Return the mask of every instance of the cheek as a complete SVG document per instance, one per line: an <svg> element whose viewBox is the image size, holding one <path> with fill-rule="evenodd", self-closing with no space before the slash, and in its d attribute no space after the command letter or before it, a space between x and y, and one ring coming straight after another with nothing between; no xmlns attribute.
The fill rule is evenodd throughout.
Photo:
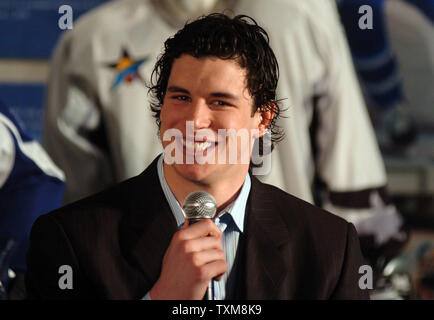
<svg viewBox="0 0 434 320"><path fill-rule="evenodd" d="M220 128L229 129L233 129L237 130L241 128L245 128L246 125L248 121L247 120L243 115L242 113L238 112L235 110L231 110L227 112L223 112L216 117L214 119L214 124Z"/></svg>
<svg viewBox="0 0 434 320"><path fill-rule="evenodd" d="M167 129L173 126L173 122L175 121L176 117L175 113L171 110L170 106L164 106L163 104L160 115L161 127Z"/></svg>
<svg viewBox="0 0 434 320"><path fill-rule="evenodd" d="M161 108L160 115L160 119L162 123L167 117L168 106L167 106L163 104Z"/></svg>
<svg viewBox="0 0 434 320"><path fill-rule="evenodd" d="M162 139L165 132L171 127L169 114L167 108L163 106L160 113L160 138Z"/></svg>

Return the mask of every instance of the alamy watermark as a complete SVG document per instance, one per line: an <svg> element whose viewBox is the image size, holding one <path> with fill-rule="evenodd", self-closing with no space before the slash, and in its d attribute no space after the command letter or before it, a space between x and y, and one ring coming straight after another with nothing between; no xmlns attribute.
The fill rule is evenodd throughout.
<svg viewBox="0 0 434 320"><path fill-rule="evenodd" d="M363 265L359 267L358 273L362 275L359 280L358 284L360 289L364 290L368 289L372 290L373 288L373 271L371 266L367 265Z"/></svg>
<svg viewBox="0 0 434 320"><path fill-rule="evenodd" d="M64 290L73 290L73 268L69 265L61 265L58 270L58 272L61 276L59 278L58 283L59 289ZM361 265L359 268L358 273L363 276L359 277L358 285L361 290L367 290L365 289L372 290L373 288L373 271L371 265Z"/></svg>
<svg viewBox="0 0 434 320"><path fill-rule="evenodd" d="M360 5L358 12L359 14L363 14L359 19L358 24L359 28L363 30L369 29L373 29L373 11L371 6L369 5L362 5L361 7Z"/></svg>
<svg viewBox="0 0 434 320"><path fill-rule="evenodd" d="M252 166L252 174L257 175L265 175L271 173L271 133L267 131L262 138L262 154L260 151L258 139L259 135L259 129L253 129L249 130L244 128L238 130L232 129L217 129L217 136L214 131L206 128L194 131L194 121L186 121L185 137L180 129L172 128L165 130L162 138L163 142L171 142L164 147L164 159L165 163L170 165L175 164L247 164L251 163L257 166Z"/></svg>
<svg viewBox="0 0 434 320"><path fill-rule="evenodd" d="M58 13L63 15L59 18L58 23L58 27L62 30L66 30L66 29L70 30L73 29L73 10L71 6L69 5L61 5L58 10Z"/></svg>
<svg viewBox="0 0 434 320"><path fill-rule="evenodd" d="M68 289L70 290L73 289L73 270L71 266L69 265L61 265L58 270L58 273L62 275L59 278L58 283L59 289L63 290Z"/></svg>

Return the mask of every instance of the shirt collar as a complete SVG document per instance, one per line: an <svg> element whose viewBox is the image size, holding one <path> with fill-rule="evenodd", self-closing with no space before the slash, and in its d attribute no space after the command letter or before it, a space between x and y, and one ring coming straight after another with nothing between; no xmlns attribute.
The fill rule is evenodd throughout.
<svg viewBox="0 0 434 320"><path fill-rule="evenodd" d="M218 213L217 217L220 217L227 212L232 216L232 218L240 232L243 232L244 228L244 220L247 202L251 187L251 180L249 174L247 174L244 182L240 192L235 200ZM185 220L185 216L181 206L173 194L165 178L163 166L164 153L159 158L157 165L157 169L160 182L162 188L169 205L178 225L178 228L182 226Z"/></svg>

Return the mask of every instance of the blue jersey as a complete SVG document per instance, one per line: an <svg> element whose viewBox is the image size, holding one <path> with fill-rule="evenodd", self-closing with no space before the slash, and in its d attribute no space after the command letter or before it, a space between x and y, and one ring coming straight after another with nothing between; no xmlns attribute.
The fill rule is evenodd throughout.
<svg viewBox="0 0 434 320"><path fill-rule="evenodd" d="M62 202L65 184L63 172L52 162L39 143L26 134L8 108L0 103L0 257L4 257L0 263L0 271L4 271L1 277L6 276L5 272L9 268L16 272L24 272L26 268L25 259L29 241L29 236L32 225L37 217L60 206ZM8 246L10 250L9 261L4 261L5 251Z"/></svg>

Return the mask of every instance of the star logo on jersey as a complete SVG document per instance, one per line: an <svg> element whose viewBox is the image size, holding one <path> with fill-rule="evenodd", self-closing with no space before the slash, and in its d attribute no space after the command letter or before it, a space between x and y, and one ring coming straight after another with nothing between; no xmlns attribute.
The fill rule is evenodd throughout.
<svg viewBox="0 0 434 320"><path fill-rule="evenodd" d="M122 49L122 56L117 62L108 64L106 65L118 72L112 85L112 89L118 87L122 83L126 82L127 83L131 83L134 79L138 79L143 82L142 78L138 72L138 70L142 63L148 60L148 56L137 60L131 58L126 49Z"/></svg>

